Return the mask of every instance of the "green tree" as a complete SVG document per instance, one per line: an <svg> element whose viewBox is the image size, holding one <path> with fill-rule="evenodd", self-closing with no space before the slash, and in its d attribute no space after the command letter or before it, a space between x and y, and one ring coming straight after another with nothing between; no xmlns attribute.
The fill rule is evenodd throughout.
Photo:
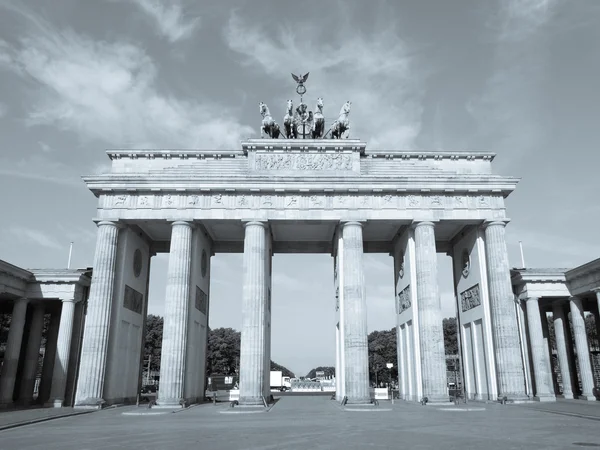
<svg viewBox="0 0 600 450"><path fill-rule="evenodd" d="M326 377L330 377L335 376L335 367L327 366L320 366L316 368L314 368L310 371L307 373L306 378L312 379L316 378L316 372L319 371L323 371Z"/></svg>
<svg viewBox="0 0 600 450"><path fill-rule="evenodd" d="M156 371L160 370L161 351L163 330L163 318L155 315L149 314L146 320L146 332L144 348L144 358L145 364L144 369L146 369L148 359L150 358L150 371Z"/></svg>
<svg viewBox="0 0 600 450"><path fill-rule="evenodd" d="M458 336L457 319L453 317L443 319L443 324L444 346L446 355L458 355Z"/></svg>
<svg viewBox="0 0 600 450"><path fill-rule="evenodd" d="M371 332L368 336L369 362L369 368L371 379L374 383L377 378L377 382L388 383L392 380L396 380L398 375L398 369L396 339L396 327L389 330ZM387 363L393 363L392 370L387 369Z"/></svg>
<svg viewBox="0 0 600 450"><path fill-rule="evenodd" d="M209 331L207 355L207 375L213 374L230 375L235 375L239 370L240 349L241 337L241 333L231 328L216 328Z"/></svg>
<svg viewBox="0 0 600 450"><path fill-rule="evenodd" d="M271 359L271 363L270 370L275 371L282 371L282 375L285 376L292 378L295 377L294 373L290 370L284 366L278 364L272 360Z"/></svg>

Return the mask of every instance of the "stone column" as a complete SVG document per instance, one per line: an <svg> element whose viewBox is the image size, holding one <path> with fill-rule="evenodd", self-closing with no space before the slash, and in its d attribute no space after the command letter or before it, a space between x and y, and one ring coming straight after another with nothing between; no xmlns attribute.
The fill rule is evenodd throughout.
<svg viewBox="0 0 600 450"><path fill-rule="evenodd" d="M157 405L167 407L178 407L184 396L186 351L188 330L187 331L190 287L192 244L192 222L178 221L172 223L172 229L167 280L160 374Z"/></svg>
<svg viewBox="0 0 600 450"><path fill-rule="evenodd" d="M342 225L343 255L343 284L342 288L344 293L344 334L343 338L345 342L345 380L347 404L369 404L371 400L369 385L368 340L366 296L363 266L363 247L362 222L346 222Z"/></svg>
<svg viewBox="0 0 600 450"><path fill-rule="evenodd" d="M566 317L563 304L557 303L553 303L553 319L557 349L557 353L563 388L562 396L566 399L573 399L573 384L572 369L570 361L572 352L567 344L567 334L568 330Z"/></svg>
<svg viewBox="0 0 600 450"><path fill-rule="evenodd" d="M597 314L596 314L595 318L596 330L598 338L600 344L600 288L596 288L591 291L595 294L597 302L596 309Z"/></svg>
<svg viewBox="0 0 600 450"><path fill-rule="evenodd" d="M46 340L42 370L42 375L37 398L36 403L44 404L48 399L50 395L51 385L56 352L60 321L59 313L52 313L50 319Z"/></svg>
<svg viewBox="0 0 600 450"><path fill-rule="evenodd" d="M101 407L104 386L112 304L118 241L119 224L109 221L101 221L98 225L98 230L89 299L80 361L80 365L75 402L75 407Z"/></svg>
<svg viewBox="0 0 600 450"><path fill-rule="evenodd" d="M29 337L27 342L27 346L21 382L19 398L18 399L19 403L26 405L33 403L33 392L37 373L42 336L44 319L44 304L37 304L34 306L29 331Z"/></svg>
<svg viewBox="0 0 600 450"><path fill-rule="evenodd" d="M584 313L581 299L577 297L570 297L570 304L571 318L574 335L582 387L582 394L578 398L585 400L595 401L595 397L593 394L594 382L590 359L590 354L587 339L587 335L585 326Z"/></svg>
<svg viewBox="0 0 600 450"><path fill-rule="evenodd" d="M0 373L0 406L12 405L18 365L21 351L21 347L26 318L28 299L22 298L15 301L13 308L10 327L3 361L2 369Z"/></svg>
<svg viewBox="0 0 600 450"><path fill-rule="evenodd" d="M506 397L512 400L522 400L526 399L524 374L517 322L515 315L514 296L512 289L508 256L505 238L505 222L497 221L486 224L485 233L485 244L492 328L498 384L498 393L500 397Z"/></svg>
<svg viewBox="0 0 600 450"><path fill-rule="evenodd" d="M57 341L57 348L53 370L50 399L47 406L62 407L65 399L65 391L68 373L73 326L75 303L74 299L62 300L62 309L60 319L59 331Z"/></svg>
<svg viewBox="0 0 600 450"><path fill-rule="evenodd" d="M528 298L526 301L529 338L531 349L536 391L535 392L535 399L541 401L554 401L555 397L552 393L549 382L551 375L548 371L548 367L550 367L548 350L544 340L539 303L539 298Z"/></svg>
<svg viewBox="0 0 600 450"><path fill-rule="evenodd" d="M437 257L434 226L433 222L421 222L415 225L415 245L417 292L418 326L418 333L420 341L423 397L427 397L429 402L448 402L449 398L447 391L447 374L446 367L441 306L438 283L437 268Z"/></svg>
<svg viewBox="0 0 600 450"><path fill-rule="evenodd" d="M266 259L269 255L267 241L269 237L268 226L265 222L252 221L244 224L245 230L243 265L242 329L241 334L240 377L240 405L251 406L262 406L265 375L265 347L266 317L265 313L268 299L268 289L266 281L267 273Z"/></svg>

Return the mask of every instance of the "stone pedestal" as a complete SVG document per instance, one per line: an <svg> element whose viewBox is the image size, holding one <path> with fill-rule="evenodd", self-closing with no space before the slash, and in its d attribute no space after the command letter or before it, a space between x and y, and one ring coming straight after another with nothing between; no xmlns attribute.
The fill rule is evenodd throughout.
<svg viewBox="0 0 600 450"><path fill-rule="evenodd" d="M555 401L555 396L552 392L550 382L552 374L547 371L550 366L548 350L544 340L542 324L538 298L528 298L526 301L529 336L535 383L535 399L539 401Z"/></svg>
<svg viewBox="0 0 600 450"><path fill-rule="evenodd" d="M160 386L158 392L157 405L163 407L177 407L184 398L185 368L188 330L187 330L190 287L192 240L192 223L183 221L177 221L172 224L172 230L169 259L165 306L160 375Z"/></svg>
<svg viewBox="0 0 600 450"><path fill-rule="evenodd" d="M553 318L558 359L562 382L563 390L562 397L566 399L574 399L573 389L572 364L571 365L572 352L568 343L567 335L568 331L568 325L564 309L564 305L556 302L553 306Z"/></svg>
<svg viewBox="0 0 600 450"><path fill-rule="evenodd" d="M437 276L437 257L434 226L433 222L420 222L415 227L415 245L417 297L418 324L421 353L421 365L423 392L423 397L427 397L429 402L447 402L449 398L447 388L446 368L441 307Z"/></svg>
<svg viewBox="0 0 600 450"><path fill-rule="evenodd" d="M27 299L23 298L15 301L12 313L11 322L2 367L0 374L0 406L6 406L12 404L18 366L20 355L27 310Z"/></svg>
<svg viewBox="0 0 600 450"><path fill-rule="evenodd" d="M363 267L363 247L362 226L361 222L347 222L342 224L343 254L343 285L339 288L343 289L344 301L344 337L345 343L344 347L345 355L345 395L347 399L347 404L367 404L371 402L369 386L368 343L366 296Z"/></svg>
<svg viewBox="0 0 600 450"><path fill-rule="evenodd" d="M485 229L485 245L493 339L494 345L499 397L506 397L510 400L526 400L524 374L517 322L515 315L514 296L512 289L509 264L505 238L505 222L490 222Z"/></svg>
<svg viewBox="0 0 600 450"><path fill-rule="evenodd" d="M79 373L75 403L75 407L101 407L103 393L112 304L119 228L116 222L103 221L98 224L98 231L93 268L93 275L88 302L86 322L82 347Z"/></svg>
<svg viewBox="0 0 600 450"><path fill-rule="evenodd" d="M65 397L65 391L68 373L72 334L75 305L74 299L62 300L62 306L57 344L57 350L55 356L50 397L47 406L62 407Z"/></svg>
<svg viewBox="0 0 600 450"><path fill-rule="evenodd" d="M245 223L245 233L243 263L243 287L242 310L241 348L240 365L240 393L239 404L243 406L263 406L263 401L266 362L265 357L266 310L268 298L267 273L267 260L270 256L268 249L268 240L270 236L267 223L254 221Z"/></svg>
<svg viewBox="0 0 600 450"><path fill-rule="evenodd" d="M34 306L29 329L29 334L25 358L22 375L20 390L20 394L18 400L19 404L28 405L33 403L33 394L38 366L40 349L41 345L44 317L44 307L41 303Z"/></svg>
<svg viewBox="0 0 600 450"><path fill-rule="evenodd" d="M582 388L582 394L577 398L585 400L595 401L595 397L593 394L594 382L590 359L590 355L585 325L584 314L581 299L577 297L570 297L571 320L573 328L573 332L574 336Z"/></svg>

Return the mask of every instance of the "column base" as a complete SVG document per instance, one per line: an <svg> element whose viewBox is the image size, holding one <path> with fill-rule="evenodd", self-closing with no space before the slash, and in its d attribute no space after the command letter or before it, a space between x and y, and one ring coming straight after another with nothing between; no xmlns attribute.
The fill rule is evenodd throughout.
<svg viewBox="0 0 600 450"><path fill-rule="evenodd" d="M597 400L595 396L592 394L583 394L577 396L577 400L590 401L595 401Z"/></svg>
<svg viewBox="0 0 600 450"><path fill-rule="evenodd" d="M344 404L349 405L368 405L373 403L373 400L369 397L362 397L354 398L348 397L346 403Z"/></svg>
<svg viewBox="0 0 600 450"><path fill-rule="evenodd" d="M265 403L266 399L264 400L263 401L263 397L240 397L238 401L239 403L238 407L239 406L254 406L265 407Z"/></svg>
<svg viewBox="0 0 600 450"><path fill-rule="evenodd" d="M105 399L99 398L86 398L88 399L81 400L75 403L74 408L77 409L101 409L106 403Z"/></svg>
<svg viewBox="0 0 600 450"><path fill-rule="evenodd" d="M152 407L155 408L164 408L175 409L184 407L185 403L186 403L185 399L157 399L156 404Z"/></svg>
<svg viewBox="0 0 600 450"><path fill-rule="evenodd" d="M545 395L541 396L534 396L533 399L534 401L541 402L556 402L556 397L553 395Z"/></svg>
<svg viewBox="0 0 600 450"><path fill-rule="evenodd" d="M63 406L64 400L60 399L56 399L52 400L47 401L49 402L44 403L44 407L47 407L60 408Z"/></svg>
<svg viewBox="0 0 600 450"><path fill-rule="evenodd" d="M556 395L557 399L563 399L570 400L574 399L574 395L571 393L572 394L568 394Z"/></svg>
<svg viewBox="0 0 600 450"><path fill-rule="evenodd" d="M448 395L426 395L422 396L427 398L427 404L435 404L437 405L442 404L446 404L450 402L450 396ZM422 399L417 400L420 402Z"/></svg>

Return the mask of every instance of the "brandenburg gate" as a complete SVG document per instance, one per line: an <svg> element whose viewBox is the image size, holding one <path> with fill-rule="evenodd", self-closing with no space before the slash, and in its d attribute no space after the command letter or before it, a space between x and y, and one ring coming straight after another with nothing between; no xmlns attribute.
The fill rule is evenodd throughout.
<svg viewBox="0 0 600 450"><path fill-rule="evenodd" d="M240 405L262 405L269 392L271 313L271 270L273 253L330 253L333 257L333 278L336 296L323 306L337 309L335 328L338 400L358 404L370 402L363 252L384 252L394 256L395 309L397 322L400 395L407 400L448 400L439 289L437 283L437 252L444 252L453 256L455 288L458 296L464 363L479 381L473 396L518 399L525 397L522 360L505 238L505 199L515 188L517 179L492 174L493 153L368 151L366 143L353 139L264 139L242 141L241 150L215 151L173 150L108 150L112 165L109 173L84 179L98 199L96 252L82 348L75 405L86 406L134 401L138 392L143 332L147 305L150 257L159 252L169 252L169 256L158 406L174 406L204 398L207 327L210 304L210 257L219 252L243 252L243 316L240 373Z"/></svg>
<svg viewBox="0 0 600 450"><path fill-rule="evenodd" d="M400 394L404 400L448 401L444 345L436 253L445 252L453 258L463 365L468 377L470 398L522 400L526 398L523 361L505 238L505 198L515 189L518 179L492 174L493 154L466 152L367 151L366 142L349 138L351 101L342 106L339 116L326 131L322 97L317 99L314 115L303 101L305 76L293 75L301 102L294 112L292 100L288 100L282 130L272 117L267 104L260 102L261 138L241 142L241 149L221 151L171 150L108 150L112 165L109 173L83 178L99 201L96 220L98 233L74 406L87 407L134 401L140 387L140 370L148 293L150 258L158 252L169 252L158 406L167 408L204 399L207 337L210 305L210 257L219 252L243 252L243 285L239 405L264 406L270 394L271 288L272 258L273 253L331 253L335 297L323 306L336 309L336 399L346 404L370 404L365 283L363 253L381 252L393 255L395 298Z"/></svg>

